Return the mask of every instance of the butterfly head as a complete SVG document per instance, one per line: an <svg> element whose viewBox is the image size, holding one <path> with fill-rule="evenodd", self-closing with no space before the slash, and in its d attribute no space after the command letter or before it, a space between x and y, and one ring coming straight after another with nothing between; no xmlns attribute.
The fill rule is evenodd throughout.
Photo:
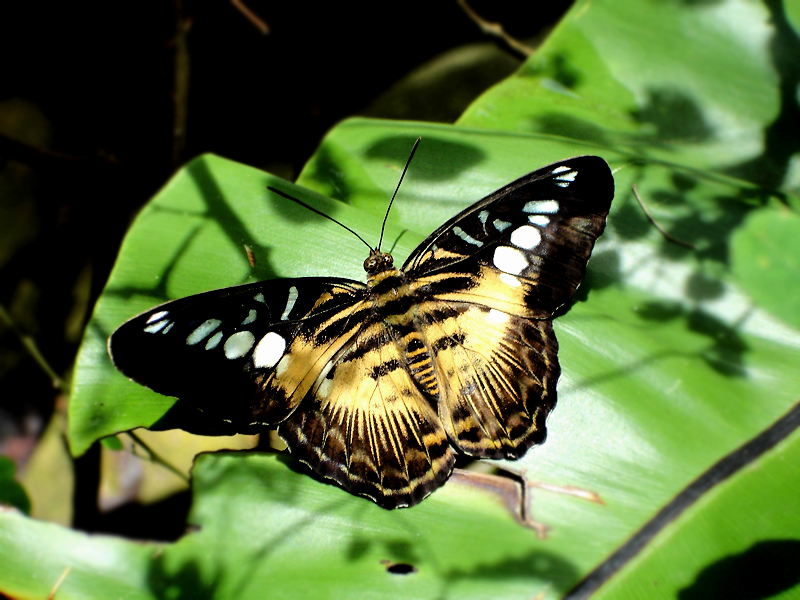
<svg viewBox="0 0 800 600"><path fill-rule="evenodd" d="M391 254L382 252L377 249L371 249L369 257L365 261L363 266L368 276L374 276L394 268L393 263L393 258Z"/></svg>

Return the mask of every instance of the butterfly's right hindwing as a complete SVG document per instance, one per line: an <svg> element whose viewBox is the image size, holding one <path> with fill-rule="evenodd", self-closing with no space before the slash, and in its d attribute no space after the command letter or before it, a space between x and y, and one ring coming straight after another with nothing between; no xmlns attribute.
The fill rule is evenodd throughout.
<svg viewBox="0 0 800 600"><path fill-rule="evenodd" d="M303 278L273 280L207 292L163 304L132 318L115 331L108 341L109 352L116 367L129 378L164 395L177 397L214 418L229 422L238 430L245 431L252 426L275 425L291 414L316 379L321 369L358 330L360 320L351 318L362 303L365 293L364 284L342 279Z"/></svg>

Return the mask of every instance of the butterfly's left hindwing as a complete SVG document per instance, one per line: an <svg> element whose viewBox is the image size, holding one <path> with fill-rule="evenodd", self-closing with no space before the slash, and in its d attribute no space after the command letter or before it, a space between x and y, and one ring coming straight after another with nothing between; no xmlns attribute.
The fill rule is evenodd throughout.
<svg viewBox="0 0 800 600"><path fill-rule="evenodd" d="M342 279L305 278L273 280L212 291L162 304L131 319L118 328L109 339L109 352L116 367L131 379L162 394L176 397L215 418L235 424L238 430L247 431L250 426L275 426L294 410L323 367L359 329L359 318L351 318L363 301L366 287L360 283Z"/></svg>

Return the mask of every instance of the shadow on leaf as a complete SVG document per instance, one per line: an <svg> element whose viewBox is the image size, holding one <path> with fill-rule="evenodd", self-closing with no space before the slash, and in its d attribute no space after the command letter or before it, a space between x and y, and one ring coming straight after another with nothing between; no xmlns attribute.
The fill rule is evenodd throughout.
<svg viewBox="0 0 800 600"><path fill-rule="evenodd" d="M708 566L699 573L691 585L681 590L678 595L679 600L705 600L711 598L735 598L739 600L761 600L775 596L800 584L800 540L767 540L758 542L740 554L728 556Z"/></svg>

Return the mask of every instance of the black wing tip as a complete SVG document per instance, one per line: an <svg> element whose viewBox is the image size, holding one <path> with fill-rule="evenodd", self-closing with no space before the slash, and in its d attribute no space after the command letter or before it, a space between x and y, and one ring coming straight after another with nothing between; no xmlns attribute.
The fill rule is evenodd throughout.
<svg viewBox="0 0 800 600"><path fill-rule="evenodd" d="M128 331L131 321L137 320L137 316L121 325L111 333L107 339L106 344L107 353L114 367L124 375L130 378L134 378L128 371L131 363L127 350L131 348L131 343L125 338L128 338Z"/></svg>
<svg viewBox="0 0 800 600"><path fill-rule="evenodd" d="M546 168L577 162L581 164L571 166L580 172L584 172L588 171L588 177L583 176L580 180L585 185L591 185L593 194L601 194L600 199L607 202L609 206L614 197L615 189L615 184L612 170L607 161L602 157L595 155L582 155L554 163Z"/></svg>

